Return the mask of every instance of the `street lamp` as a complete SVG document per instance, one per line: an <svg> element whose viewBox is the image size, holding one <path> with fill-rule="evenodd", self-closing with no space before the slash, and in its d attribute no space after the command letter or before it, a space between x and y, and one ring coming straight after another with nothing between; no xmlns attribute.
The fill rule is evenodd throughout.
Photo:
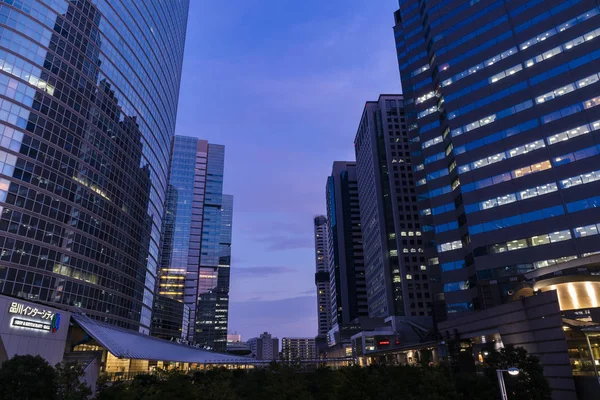
<svg viewBox="0 0 600 400"><path fill-rule="evenodd" d="M507 372L512 376L517 376L520 372L519 368L513 367L512 367L505 370L499 369L498 368L497 373L501 394L501 400L508 400L507 396L505 383L503 375L503 372Z"/></svg>

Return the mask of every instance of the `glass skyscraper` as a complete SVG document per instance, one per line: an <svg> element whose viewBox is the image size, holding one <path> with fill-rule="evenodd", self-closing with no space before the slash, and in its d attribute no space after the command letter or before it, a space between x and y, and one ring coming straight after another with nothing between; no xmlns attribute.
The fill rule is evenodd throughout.
<svg viewBox="0 0 600 400"><path fill-rule="evenodd" d="M149 332L159 252L159 244L168 173L170 142L174 133L189 1L78 0L18 1L2 0L0 6L0 292L40 301L75 306L93 318L145 333Z"/></svg>
<svg viewBox="0 0 600 400"><path fill-rule="evenodd" d="M225 351L228 318L230 253L233 211L233 196L223 194L224 146L211 144L206 141L191 137L175 136L173 144L170 180L164 225L159 282L157 286L158 296L154 319L153 333L160 336L181 338L210 349ZM167 298L182 303L185 307L177 308L167 306L173 303L162 298ZM189 327L186 333L183 328L184 324Z"/></svg>
<svg viewBox="0 0 600 400"><path fill-rule="evenodd" d="M400 0L396 17L395 36L409 133L414 159L413 165L430 279L437 287L437 301L443 306L439 318L452 318L471 311L495 306L536 290L557 290L563 311L585 308L598 318L599 274L597 254L600 250L600 197L600 110L598 60L600 56L600 9L596 1L571 0L475 1Z"/></svg>

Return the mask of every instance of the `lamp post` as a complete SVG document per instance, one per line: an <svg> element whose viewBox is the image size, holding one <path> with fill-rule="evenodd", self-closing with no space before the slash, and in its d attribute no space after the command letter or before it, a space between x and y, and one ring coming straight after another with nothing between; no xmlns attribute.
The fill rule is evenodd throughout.
<svg viewBox="0 0 600 400"><path fill-rule="evenodd" d="M519 368L514 367L512 367L505 370L499 369L498 368L497 373L501 394L501 400L508 400L505 383L503 375L504 372L508 372L508 373L513 376L517 376L520 372Z"/></svg>

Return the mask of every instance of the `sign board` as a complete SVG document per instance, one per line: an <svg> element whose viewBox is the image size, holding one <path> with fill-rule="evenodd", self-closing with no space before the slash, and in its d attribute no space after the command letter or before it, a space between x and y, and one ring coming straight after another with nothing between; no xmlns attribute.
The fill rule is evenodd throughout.
<svg viewBox="0 0 600 400"><path fill-rule="evenodd" d="M60 314L55 312L34 306L30 306L17 302L11 302L8 313L18 316L13 318L11 323L11 327L33 330L45 331L55 333L60 328Z"/></svg>

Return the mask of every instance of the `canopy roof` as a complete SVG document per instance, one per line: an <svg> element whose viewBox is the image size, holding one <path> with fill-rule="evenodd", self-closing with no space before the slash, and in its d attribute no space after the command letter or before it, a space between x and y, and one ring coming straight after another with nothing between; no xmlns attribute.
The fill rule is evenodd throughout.
<svg viewBox="0 0 600 400"><path fill-rule="evenodd" d="M232 356L200 349L168 341L99 322L81 314L73 314L72 318L82 329L113 355L119 358L162 361L205 364L253 364L257 362L253 359L249 358Z"/></svg>

